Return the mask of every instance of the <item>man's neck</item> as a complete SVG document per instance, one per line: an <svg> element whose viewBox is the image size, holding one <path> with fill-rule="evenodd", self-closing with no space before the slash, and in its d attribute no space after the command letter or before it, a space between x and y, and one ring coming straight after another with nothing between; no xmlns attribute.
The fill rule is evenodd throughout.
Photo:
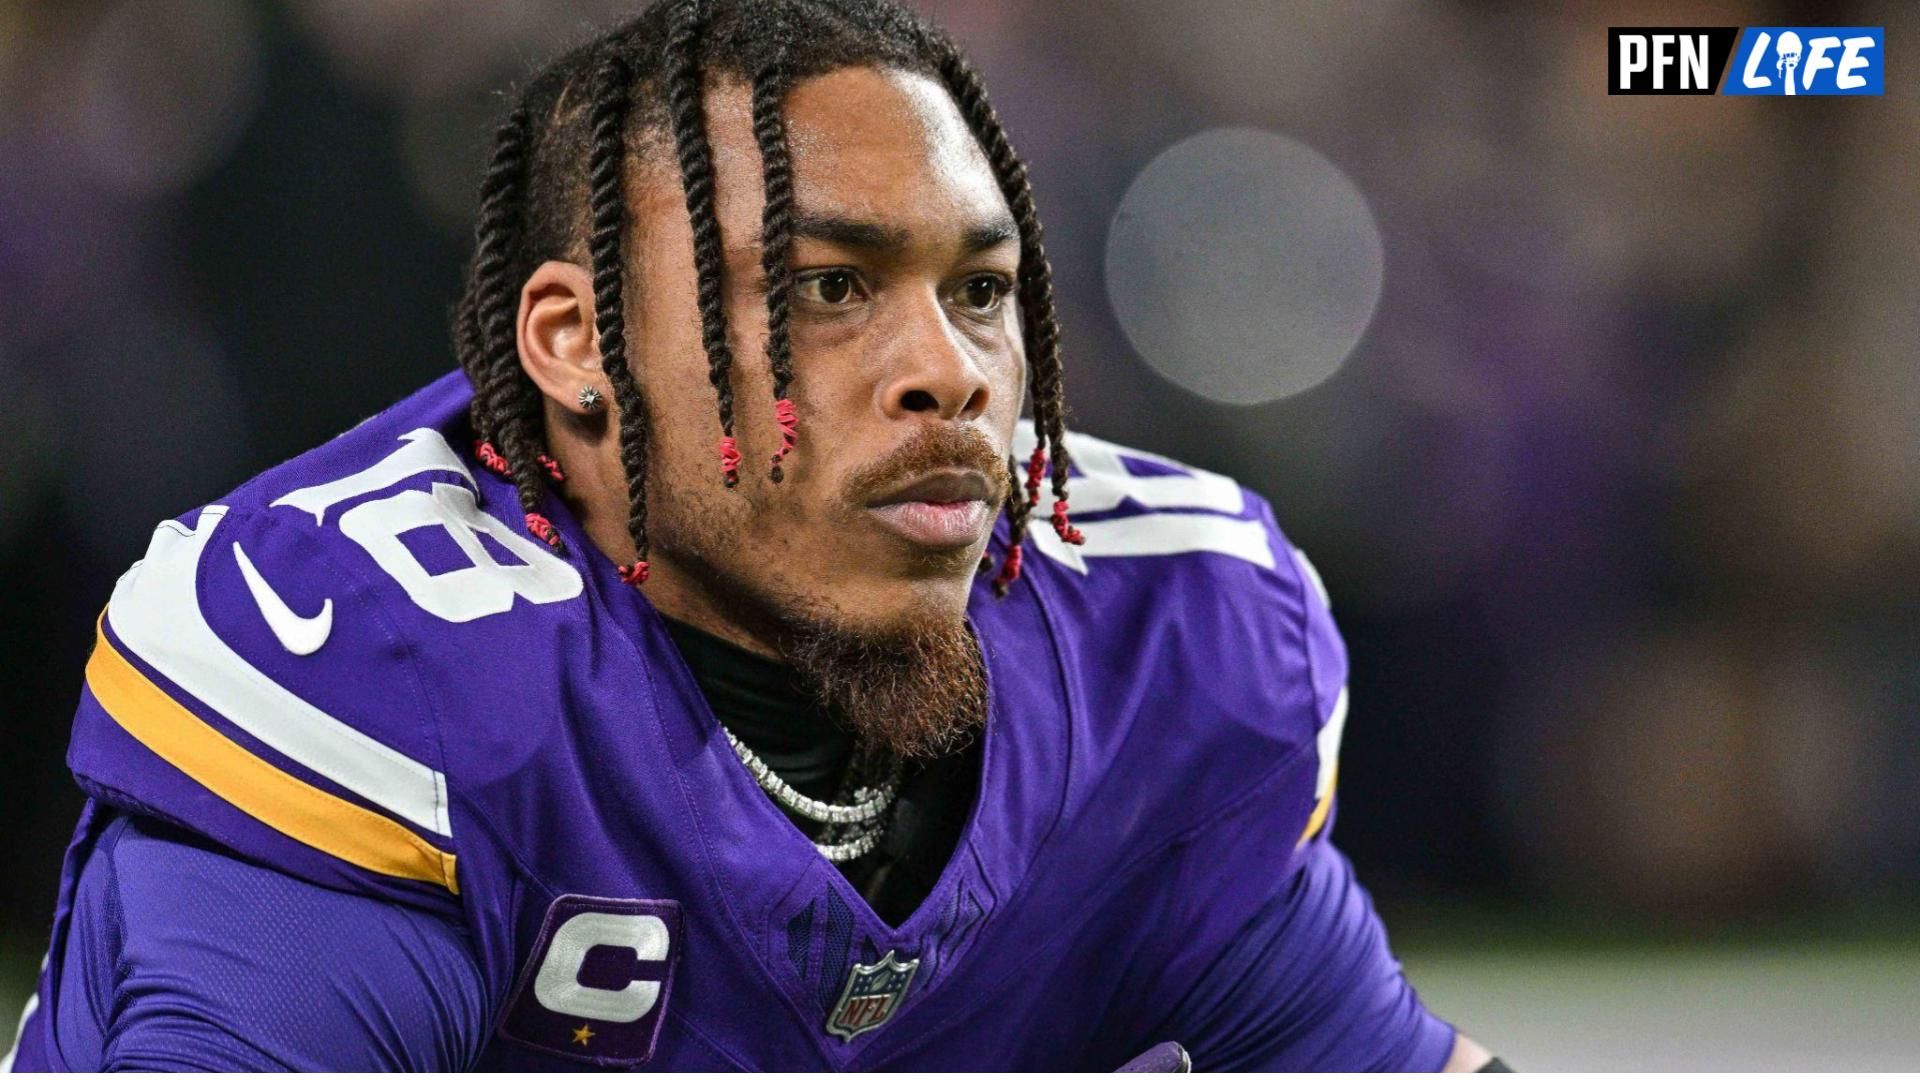
<svg viewBox="0 0 1920 1080"><path fill-rule="evenodd" d="M564 422L556 426L556 417L549 415L549 430L553 451L570 479L564 501L597 551L619 565L633 562L637 553L628 527L629 511L625 473L617 458L609 458L598 444ZM703 577L696 568L685 566L670 553L657 548L649 553L649 575L644 590L648 602L664 616L766 659L780 656L769 627L756 629L750 621L727 611L701 582Z"/></svg>
<svg viewBox="0 0 1920 1080"><path fill-rule="evenodd" d="M833 800L853 750L854 738L800 685L792 668L781 662L757 654L685 622L667 616L664 623L718 720L757 754L784 780L812 798Z"/></svg>

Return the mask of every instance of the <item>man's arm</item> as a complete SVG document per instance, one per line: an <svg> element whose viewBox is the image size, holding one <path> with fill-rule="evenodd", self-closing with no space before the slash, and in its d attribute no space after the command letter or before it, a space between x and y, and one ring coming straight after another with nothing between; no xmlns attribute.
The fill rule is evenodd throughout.
<svg viewBox="0 0 1920 1080"><path fill-rule="evenodd" d="M1307 844L1293 877L1247 924L1176 1009L1166 1032L1189 1048L1196 1068L1208 1071L1474 1071L1491 1059L1485 1050L1428 1012L1404 977L1369 898L1344 856L1323 837Z"/></svg>
<svg viewBox="0 0 1920 1080"><path fill-rule="evenodd" d="M56 964L57 1001L39 1015L67 1068L94 1070L455 1070L471 1067L488 1030L481 976L464 933L436 915L389 902L328 889L240 859L191 835L145 819L123 818L106 827L81 872L66 940Z"/></svg>
<svg viewBox="0 0 1920 1080"><path fill-rule="evenodd" d="M1502 1064L1497 1068L1488 1068L1497 1062L1491 1053L1464 1033L1457 1033L1452 1052L1442 1071L1452 1073L1491 1071L1511 1071Z"/></svg>

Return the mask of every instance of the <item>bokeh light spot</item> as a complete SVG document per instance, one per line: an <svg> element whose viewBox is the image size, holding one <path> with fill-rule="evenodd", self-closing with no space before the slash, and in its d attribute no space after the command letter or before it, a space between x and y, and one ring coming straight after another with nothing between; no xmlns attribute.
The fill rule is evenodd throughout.
<svg viewBox="0 0 1920 1080"><path fill-rule="evenodd" d="M1109 230L1106 265L1108 293L1117 318L1132 345L1155 371L1193 393L1224 404L1265 404L1303 392L1331 377L1352 353L1371 320L1382 288L1384 256L1379 228L1360 190L1336 164L1296 139L1266 131L1234 128L1208 130L1165 149L1140 173L1124 196Z"/></svg>

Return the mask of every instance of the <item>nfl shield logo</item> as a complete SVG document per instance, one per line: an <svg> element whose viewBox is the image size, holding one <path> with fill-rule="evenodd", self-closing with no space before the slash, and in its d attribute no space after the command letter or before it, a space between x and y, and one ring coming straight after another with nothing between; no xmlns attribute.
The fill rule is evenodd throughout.
<svg viewBox="0 0 1920 1080"><path fill-rule="evenodd" d="M854 965L839 1000L828 1016L826 1027L828 1032L850 1042L856 1036L884 1024L896 1012L910 985L920 963L919 958L903 961L897 960L895 952L891 950L872 965Z"/></svg>

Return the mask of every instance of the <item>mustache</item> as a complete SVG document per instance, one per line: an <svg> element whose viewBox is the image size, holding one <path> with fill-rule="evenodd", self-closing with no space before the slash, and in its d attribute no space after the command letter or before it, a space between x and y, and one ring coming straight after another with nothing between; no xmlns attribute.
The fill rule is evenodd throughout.
<svg viewBox="0 0 1920 1080"><path fill-rule="evenodd" d="M1012 486L1011 461L1000 453L986 435L974 426L925 426L889 455L854 470L846 485L847 505L861 506L922 475L940 469L964 469L982 473L990 486L989 506L1004 505Z"/></svg>

